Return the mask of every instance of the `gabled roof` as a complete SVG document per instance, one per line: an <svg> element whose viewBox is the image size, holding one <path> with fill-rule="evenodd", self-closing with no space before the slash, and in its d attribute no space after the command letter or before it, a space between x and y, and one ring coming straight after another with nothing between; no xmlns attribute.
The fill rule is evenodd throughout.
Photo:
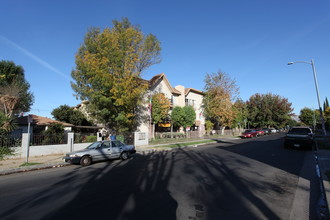
<svg viewBox="0 0 330 220"><path fill-rule="evenodd" d="M156 75L149 80L149 88L151 88L155 85L162 80L164 80L165 84L167 85L173 95L174 94L181 95L180 91L179 91L170 85L170 84L167 78L164 73L162 73L157 75Z"/></svg>
<svg viewBox="0 0 330 220"><path fill-rule="evenodd" d="M42 126L46 126L55 123L59 123L66 127L73 127L74 125L67 123L54 120L45 117L34 115L33 114L29 116L32 117L32 122L31 124ZM25 116L17 118L17 124L20 125L27 125L28 123L28 116Z"/></svg>
<svg viewBox="0 0 330 220"><path fill-rule="evenodd" d="M185 95L188 95L189 92L193 92L199 94L204 95L206 94L202 91L196 89L190 88L186 88L185 91Z"/></svg>

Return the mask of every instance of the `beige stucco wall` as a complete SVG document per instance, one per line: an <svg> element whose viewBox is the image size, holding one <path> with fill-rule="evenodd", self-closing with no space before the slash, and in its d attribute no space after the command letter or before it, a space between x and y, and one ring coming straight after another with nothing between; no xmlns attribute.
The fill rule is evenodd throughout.
<svg viewBox="0 0 330 220"><path fill-rule="evenodd" d="M191 91L187 94L186 99L189 99L194 100L194 106L193 106L195 110L196 114L196 120L202 121L201 122L203 125L205 121L203 114L202 103L203 99L203 95L196 93L192 91Z"/></svg>

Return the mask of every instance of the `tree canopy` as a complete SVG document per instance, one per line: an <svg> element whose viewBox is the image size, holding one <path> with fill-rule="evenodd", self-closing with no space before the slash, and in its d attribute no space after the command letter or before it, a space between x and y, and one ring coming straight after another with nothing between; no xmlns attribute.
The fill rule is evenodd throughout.
<svg viewBox="0 0 330 220"><path fill-rule="evenodd" d="M81 125L86 126L91 125L91 124L81 112L77 110L75 110L67 105L62 105L57 108L53 109L53 110L51 113L56 120L63 122L69 123L75 125Z"/></svg>
<svg viewBox="0 0 330 220"><path fill-rule="evenodd" d="M227 126L231 126L233 122L235 117L235 113L232 107L232 103L236 98L239 92L239 89L236 84L235 80L232 79L225 73L219 71L216 73L206 74L204 82L205 82L205 88L204 86L205 95L203 100L203 104L206 118L212 121L216 125L223 127Z"/></svg>
<svg viewBox="0 0 330 220"><path fill-rule="evenodd" d="M10 117L13 114L18 114L21 112L26 112L30 110L30 108L34 101L34 96L29 90L31 85L26 81L23 67L15 64L15 62L2 60L0 63L0 96L1 100L0 110Z"/></svg>
<svg viewBox="0 0 330 220"><path fill-rule="evenodd" d="M234 123L234 125L239 127L241 128L245 128L248 116L248 112L246 102L245 102L240 98L236 100L233 106L233 110L235 114Z"/></svg>
<svg viewBox="0 0 330 220"><path fill-rule="evenodd" d="M250 124L254 127L283 127L287 124L291 117L293 109L291 107L292 104L287 99L280 96L269 93L267 94L258 94L258 93L251 96L247 102L248 116L248 120Z"/></svg>
<svg viewBox="0 0 330 220"><path fill-rule="evenodd" d="M152 120L154 124L156 124L163 121L164 120L168 117L170 108L170 102L165 96L163 93L157 93L152 96Z"/></svg>
<svg viewBox="0 0 330 220"><path fill-rule="evenodd" d="M194 108L191 106L185 106L183 107L177 106L175 107L174 107L171 113L171 119L173 126L177 127L181 127L181 126L185 129L188 127L193 125L196 119L196 114Z"/></svg>
<svg viewBox="0 0 330 220"><path fill-rule="evenodd" d="M132 25L126 17L119 21L113 21L113 27L102 30L99 28L91 28L87 33L85 37L84 42L76 55L76 67L71 74L75 82L71 83L73 89L76 93L76 97L82 100L89 100L91 104L90 108L95 118L109 126L120 131L129 130L134 130L139 122L138 113L141 109L138 107L142 102L142 97L147 88L147 83L141 79L141 73L146 69L152 65L160 62L160 53L161 49L159 40L152 34L144 35L138 27Z"/></svg>
<svg viewBox="0 0 330 220"><path fill-rule="evenodd" d="M317 109L316 111L306 107L302 109L301 108L299 118L301 122L307 126L314 127L312 126L316 125L316 115L319 115L319 111Z"/></svg>

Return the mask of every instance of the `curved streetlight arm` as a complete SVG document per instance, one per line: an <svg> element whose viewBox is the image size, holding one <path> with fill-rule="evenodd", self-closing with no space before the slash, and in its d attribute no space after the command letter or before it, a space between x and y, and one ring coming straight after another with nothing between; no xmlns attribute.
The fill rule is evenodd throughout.
<svg viewBox="0 0 330 220"><path fill-rule="evenodd" d="M313 65L313 62L301 61L297 61L293 62L289 62L288 65L291 65L295 63L304 63L308 64Z"/></svg>
<svg viewBox="0 0 330 220"><path fill-rule="evenodd" d="M321 106L320 101L318 85L316 73L315 67L313 59L311 59L311 62L303 61L301 61L289 62L288 65L291 65L295 63L304 63L308 64L312 66L313 73L315 85L317 96L317 98L319 109L322 122L322 128L324 132L325 136L326 135L325 124L323 115Z"/></svg>

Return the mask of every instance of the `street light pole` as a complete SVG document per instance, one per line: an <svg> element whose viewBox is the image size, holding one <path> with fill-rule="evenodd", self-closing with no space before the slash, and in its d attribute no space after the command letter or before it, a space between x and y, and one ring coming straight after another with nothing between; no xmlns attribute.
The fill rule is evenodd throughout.
<svg viewBox="0 0 330 220"><path fill-rule="evenodd" d="M320 113L322 124L322 129L324 133L324 135L326 135L325 124L325 123L322 110L320 102L320 99L318 85L316 73L315 67L313 59L311 59L311 62L303 61L301 61L289 62L288 65L291 65L295 63L303 63L310 64L312 67L313 72L314 80L316 91L318 103Z"/></svg>

